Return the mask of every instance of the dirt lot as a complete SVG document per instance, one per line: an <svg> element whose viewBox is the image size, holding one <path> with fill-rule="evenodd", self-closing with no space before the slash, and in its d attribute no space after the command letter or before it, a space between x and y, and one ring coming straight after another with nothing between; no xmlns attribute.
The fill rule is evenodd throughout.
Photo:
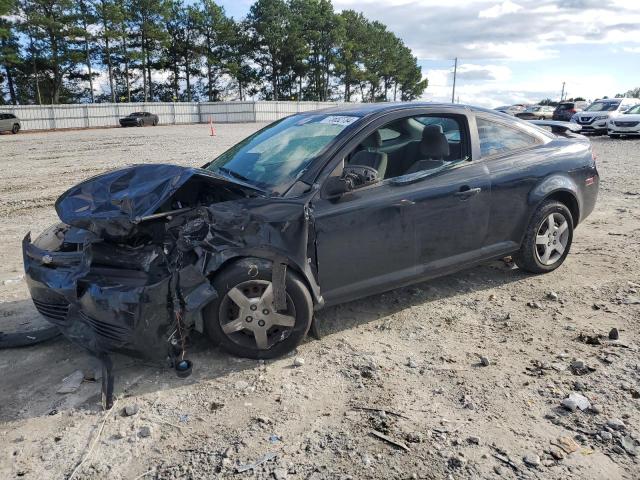
<svg viewBox="0 0 640 480"><path fill-rule="evenodd" d="M322 340L308 340L290 357L265 363L233 358L197 339L193 353L194 375L180 381L171 371L125 357L116 357L118 404L106 415L99 407L99 383L85 381L75 393L56 393L63 379L78 369L91 370L90 358L79 348L60 338L29 348L0 351L0 479L67 479L84 458L72 478L126 479L299 478L309 479L508 478L598 479L640 479L640 140L593 139L602 179L598 208L576 232L573 248L564 266L552 274L531 277L501 262L326 310L319 315ZM0 135L0 324L37 318L22 280L20 242L27 230L37 233L56 219L52 204L66 188L91 175L130 163L167 162L198 166L255 129L259 125L219 125L216 137L209 137L207 126L190 126ZM592 408L571 412L560 405L569 394L584 395ZM376 430L404 446L395 446L371 433ZM264 464L241 474L242 466L263 460ZM621 333L618 341L607 340L613 326Z"/></svg>

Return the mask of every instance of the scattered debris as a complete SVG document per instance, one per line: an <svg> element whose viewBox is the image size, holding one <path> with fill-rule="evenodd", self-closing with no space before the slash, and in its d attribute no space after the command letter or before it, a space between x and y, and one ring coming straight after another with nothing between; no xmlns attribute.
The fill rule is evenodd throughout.
<svg viewBox="0 0 640 480"><path fill-rule="evenodd" d="M619 338L619 333L618 329L614 327L614 328L611 329L608 336L610 340L618 340Z"/></svg>
<svg viewBox="0 0 640 480"><path fill-rule="evenodd" d="M587 365L585 361L581 359L576 359L571 363L570 368L571 372L575 375L579 376L588 374L593 372L597 369L594 367Z"/></svg>
<svg viewBox="0 0 640 480"><path fill-rule="evenodd" d="M405 444L388 436L383 433L376 430L371 430L371 434L378 438L383 440L390 444L402 449L406 451L410 450L408 446Z"/></svg>
<svg viewBox="0 0 640 480"><path fill-rule="evenodd" d="M383 413L395 416L405 419L410 420L410 418L404 415L385 408L380 407L358 406L351 406L352 409L357 410L362 410L379 412L383 412Z"/></svg>
<svg viewBox="0 0 640 480"><path fill-rule="evenodd" d="M139 410L139 406L136 404L131 404L124 407L124 414L127 416L133 416L137 414Z"/></svg>
<svg viewBox="0 0 640 480"><path fill-rule="evenodd" d="M527 466L532 467L536 467L540 466L541 462L539 455L535 453L529 452L523 457L523 461Z"/></svg>
<svg viewBox="0 0 640 480"><path fill-rule="evenodd" d="M66 394L76 392L84 380L85 376L82 370L77 370L62 380L62 385L58 388L57 393Z"/></svg>
<svg viewBox="0 0 640 480"><path fill-rule="evenodd" d="M480 358L480 363L481 365L486 367L490 365L491 363L488 357L481 355Z"/></svg>
<svg viewBox="0 0 640 480"><path fill-rule="evenodd" d="M603 335L599 334L586 334L581 332L578 337L578 341L590 345L600 345L602 344L601 340L605 337Z"/></svg>
<svg viewBox="0 0 640 480"><path fill-rule="evenodd" d="M562 406L566 409L572 411L580 410L583 411L588 409L592 406L588 399L584 396L580 394L576 393L572 393L562 401Z"/></svg>
<svg viewBox="0 0 640 480"><path fill-rule="evenodd" d="M624 422L621 420L617 418L612 418L607 420L607 426L615 430L623 430L626 426Z"/></svg>
<svg viewBox="0 0 640 480"><path fill-rule="evenodd" d="M305 365L305 359L301 357L295 357L293 362L293 366L296 367L301 367Z"/></svg>
<svg viewBox="0 0 640 480"><path fill-rule="evenodd" d="M556 447L550 447L549 452L549 453L554 459L559 461L564 459L566 457L565 456L561 449L560 449Z"/></svg>
<svg viewBox="0 0 640 480"><path fill-rule="evenodd" d="M141 427L140 428L138 432L138 436L142 438L146 438L151 436L152 431L150 426L145 425Z"/></svg>
<svg viewBox="0 0 640 480"><path fill-rule="evenodd" d="M252 463L237 465L235 469L237 473L242 473L249 470L255 470L259 466L277 457L277 454L271 452L264 455L260 458Z"/></svg>
<svg viewBox="0 0 640 480"><path fill-rule="evenodd" d="M551 291L547 293L547 299L554 301L556 301L559 299L559 295L555 292L553 291Z"/></svg>
<svg viewBox="0 0 640 480"><path fill-rule="evenodd" d="M516 463L511 460L508 456L498 453L493 453L492 455L493 457L507 465L515 471L518 472L520 469Z"/></svg>
<svg viewBox="0 0 640 480"><path fill-rule="evenodd" d="M562 436L557 438L556 442L552 442L552 445L558 446L560 448L566 453L569 454L576 452L580 447L576 441L569 437L565 436Z"/></svg>
<svg viewBox="0 0 640 480"><path fill-rule="evenodd" d="M636 456L640 453L640 449L636 445L635 440L631 436L627 435L620 438L620 444L627 453L632 456Z"/></svg>

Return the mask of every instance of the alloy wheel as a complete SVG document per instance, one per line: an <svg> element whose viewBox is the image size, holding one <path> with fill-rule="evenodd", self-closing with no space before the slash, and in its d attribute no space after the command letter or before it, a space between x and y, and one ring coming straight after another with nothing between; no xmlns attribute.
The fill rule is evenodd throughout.
<svg viewBox="0 0 640 480"><path fill-rule="evenodd" d="M567 247L569 240L569 226L568 221L562 213L551 213L551 214L542 221L538 228L536 236L536 254L537 258L542 264L547 266L552 265L561 259Z"/></svg>
<svg viewBox="0 0 640 480"><path fill-rule="evenodd" d="M292 301L287 293L287 309L283 312L277 312L274 308L273 284L269 281L263 280L250 280L239 284L231 289L225 296L220 304L218 318L223 332L235 343L244 347L255 348L262 350L269 349L275 344L287 338L295 325L296 320L295 309Z"/></svg>

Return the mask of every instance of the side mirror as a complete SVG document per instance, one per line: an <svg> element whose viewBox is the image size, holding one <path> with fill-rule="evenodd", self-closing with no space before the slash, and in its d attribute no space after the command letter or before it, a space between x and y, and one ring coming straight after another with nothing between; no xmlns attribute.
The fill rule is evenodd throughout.
<svg viewBox="0 0 640 480"><path fill-rule="evenodd" d="M324 198L331 199L337 199L346 193L351 190L351 183L341 177L334 176L327 179L324 184L322 193Z"/></svg>

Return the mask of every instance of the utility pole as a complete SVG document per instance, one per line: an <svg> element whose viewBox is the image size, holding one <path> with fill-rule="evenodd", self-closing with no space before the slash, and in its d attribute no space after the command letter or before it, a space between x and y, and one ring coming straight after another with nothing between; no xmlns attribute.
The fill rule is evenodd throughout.
<svg viewBox="0 0 640 480"><path fill-rule="evenodd" d="M454 103L455 103L455 92L456 84L457 66L458 60L456 56L454 66L453 83L452 94L452 98L451 102Z"/></svg>
<svg viewBox="0 0 640 480"><path fill-rule="evenodd" d="M564 99L565 86L565 82L563 81L562 85L562 89L560 101L563 101Z"/></svg>

